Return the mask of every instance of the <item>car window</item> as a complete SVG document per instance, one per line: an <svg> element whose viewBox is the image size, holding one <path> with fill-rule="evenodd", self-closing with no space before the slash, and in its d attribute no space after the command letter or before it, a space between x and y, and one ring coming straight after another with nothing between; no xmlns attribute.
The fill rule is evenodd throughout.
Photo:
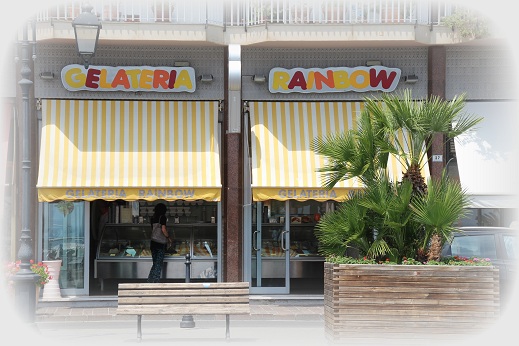
<svg viewBox="0 0 519 346"><path fill-rule="evenodd" d="M456 236L453 240L451 246L451 251L453 256L472 257L480 257L485 258L496 259L497 257L495 238L493 235L471 235L469 236Z"/></svg>
<svg viewBox="0 0 519 346"><path fill-rule="evenodd" d="M504 235L503 238L505 249L508 259L512 259L514 260L519 258L519 238L515 236L511 235Z"/></svg>

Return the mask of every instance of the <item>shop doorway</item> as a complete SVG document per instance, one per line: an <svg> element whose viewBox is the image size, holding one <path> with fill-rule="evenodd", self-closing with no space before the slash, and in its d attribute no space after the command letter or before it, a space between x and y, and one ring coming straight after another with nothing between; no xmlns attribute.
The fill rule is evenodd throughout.
<svg viewBox="0 0 519 346"><path fill-rule="evenodd" d="M288 225L285 221L286 214L284 206L286 202L272 201L273 203L268 203L256 202L253 211L252 224L250 237L251 249L250 255L251 271L251 293L262 294L288 294L290 291L290 258L289 254L290 246L290 232ZM272 204L276 211L272 211Z"/></svg>

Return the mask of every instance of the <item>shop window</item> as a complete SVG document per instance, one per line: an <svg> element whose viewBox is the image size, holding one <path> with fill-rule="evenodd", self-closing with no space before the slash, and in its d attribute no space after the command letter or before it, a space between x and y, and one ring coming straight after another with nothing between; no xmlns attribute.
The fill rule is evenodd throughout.
<svg viewBox="0 0 519 346"><path fill-rule="evenodd" d="M84 275L85 261L85 202L78 202L60 201L52 203L44 203L42 260L47 260L62 259L62 265L60 275L60 289L85 289Z"/></svg>

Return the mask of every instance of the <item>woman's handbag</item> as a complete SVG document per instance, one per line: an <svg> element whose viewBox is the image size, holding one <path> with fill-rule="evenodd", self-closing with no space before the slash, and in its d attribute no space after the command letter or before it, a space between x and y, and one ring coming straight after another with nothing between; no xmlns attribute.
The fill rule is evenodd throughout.
<svg viewBox="0 0 519 346"><path fill-rule="evenodd" d="M154 223L153 226L151 236L151 240L162 244L166 244L167 243L167 239L165 235L163 234L162 230L162 226L160 222L156 222L158 223Z"/></svg>

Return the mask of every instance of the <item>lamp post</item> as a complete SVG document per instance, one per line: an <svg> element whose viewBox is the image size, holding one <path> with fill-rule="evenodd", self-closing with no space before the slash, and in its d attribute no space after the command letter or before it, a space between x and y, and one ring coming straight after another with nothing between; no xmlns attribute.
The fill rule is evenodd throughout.
<svg viewBox="0 0 519 346"><path fill-rule="evenodd" d="M74 29L78 52L84 62L85 69L87 69L90 63L90 59L94 56L97 46L100 30L102 26L97 16L92 13L93 7L89 4L84 4L82 7L82 13L71 22Z"/></svg>
<svg viewBox="0 0 519 346"><path fill-rule="evenodd" d="M20 73L22 78L19 82L21 89L22 106L23 110L22 115L22 153L21 160L22 165L21 188L21 227L20 246L18 252L18 258L20 261L19 270L14 276L13 280L15 288L15 306L20 314L22 320L30 323L34 322L36 302L36 283L39 278L38 274L32 273L30 260L33 256L31 231L30 226L32 212L31 189L31 114L29 100L30 93L33 83L30 79L32 72L29 63L29 58L28 23L24 23L23 28L23 37L21 43L21 64Z"/></svg>

